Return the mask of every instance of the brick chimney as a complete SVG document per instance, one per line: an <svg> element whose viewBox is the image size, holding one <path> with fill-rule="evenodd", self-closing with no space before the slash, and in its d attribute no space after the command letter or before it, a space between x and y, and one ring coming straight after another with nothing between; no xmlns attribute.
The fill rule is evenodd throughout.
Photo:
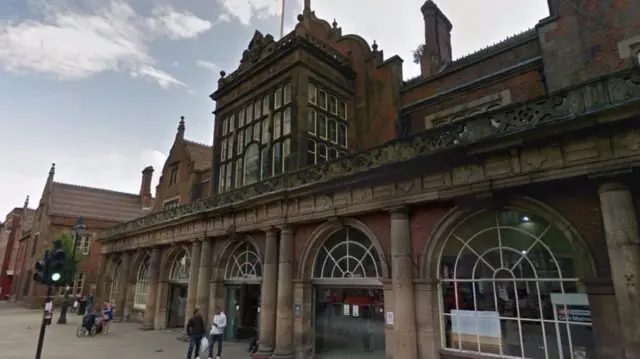
<svg viewBox="0 0 640 359"><path fill-rule="evenodd" d="M436 74L442 69L444 65L452 60L451 37L452 24L432 0L427 0L421 8L424 20L425 30L425 42L422 55L420 61L422 77L428 77Z"/></svg>
<svg viewBox="0 0 640 359"><path fill-rule="evenodd" d="M142 177L140 191L139 195L143 208L150 208L152 204L151 183L154 170L153 166L148 166L142 170Z"/></svg>

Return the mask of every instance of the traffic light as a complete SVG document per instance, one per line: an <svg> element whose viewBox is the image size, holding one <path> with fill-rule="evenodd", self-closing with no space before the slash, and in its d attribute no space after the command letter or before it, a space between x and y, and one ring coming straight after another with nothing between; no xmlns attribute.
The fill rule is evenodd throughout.
<svg viewBox="0 0 640 359"><path fill-rule="evenodd" d="M43 260L37 261L35 264L35 269L33 277L34 281L41 284L47 284L48 274L48 263L49 251L47 250L44 254Z"/></svg>
<svg viewBox="0 0 640 359"><path fill-rule="evenodd" d="M50 256L50 265L48 269L48 277L50 285L61 285L63 281L63 272L65 265L66 256L66 252L59 240L54 241L54 247L53 251Z"/></svg>

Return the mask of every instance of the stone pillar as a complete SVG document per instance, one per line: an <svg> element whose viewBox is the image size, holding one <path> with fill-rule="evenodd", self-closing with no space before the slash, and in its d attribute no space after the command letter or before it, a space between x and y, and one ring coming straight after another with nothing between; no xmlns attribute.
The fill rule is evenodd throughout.
<svg viewBox="0 0 640 359"><path fill-rule="evenodd" d="M265 252L261 289L260 320L259 336L260 340L259 353L268 355L273 351L275 346L276 314L278 299L278 243L276 230L272 228L266 231Z"/></svg>
<svg viewBox="0 0 640 359"><path fill-rule="evenodd" d="M293 265L294 257L293 253L294 247L293 231L291 227L287 226L281 228L280 236L279 257L277 293L277 308L276 331L275 346L273 358L285 358L289 359L293 357L293 287L294 269Z"/></svg>
<svg viewBox="0 0 640 359"><path fill-rule="evenodd" d="M127 313L126 306L127 298L127 294L129 290L129 284L131 265L131 259L132 255L131 252L123 252L122 254L119 272L119 278L113 278L118 281L118 291L115 306L115 310L117 319L124 321L126 318Z"/></svg>
<svg viewBox="0 0 640 359"><path fill-rule="evenodd" d="M203 239L202 245L198 278L196 306L200 310L206 324L207 323L209 302L209 291L211 275L211 267L212 243L207 239Z"/></svg>
<svg viewBox="0 0 640 359"><path fill-rule="evenodd" d="M394 357L405 359L418 359L416 335L415 310L413 286L413 263L411 255L411 245L410 222L407 208L397 208L390 211L391 222L392 286L395 300L394 329L396 341Z"/></svg>
<svg viewBox="0 0 640 359"><path fill-rule="evenodd" d="M629 188L620 182L610 182L599 185L599 191L600 201L612 279L618 308L621 335L624 339L624 345L627 359L637 359L640 352L640 301L640 239L638 233L638 225L631 192Z"/></svg>
<svg viewBox="0 0 640 359"><path fill-rule="evenodd" d="M202 242L197 239L192 245L190 256L190 273L188 285L187 298L187 305L185 319L185 328L186 324L191 317L192 313L196 306L196 302L198 286L198 282L200 265Z"/></svg>
<svg viewBox="0 0 640 359"><path fill-rule="evenodd" d="M161 249L158 247L152 247L149 263L148 281L147 290L147 296L143 321L142 329L151 330L155 328L155 321L157 298L159 285L159 281L161 258Z"/></svg>
<svg viewBox="0 0 640 359"><path fill-rule="evenodd" d="M101 254L98 268L98 272L96 280L96 292L94 297L96 298L96 303L105 299L103 296L105 290L104 282L106 269L107 259L107 254Z"/></svg>

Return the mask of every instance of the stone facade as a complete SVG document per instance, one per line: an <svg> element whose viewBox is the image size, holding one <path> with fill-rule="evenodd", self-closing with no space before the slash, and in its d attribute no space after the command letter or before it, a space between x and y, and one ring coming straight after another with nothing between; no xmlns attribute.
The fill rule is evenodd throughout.
<svg viewBox="0 0 640 359"><path fill-rule="evenodd" d="M291 130L292 158L283 174L269 173L259 180L220 186L221 168L231 162L219 152L235 134L216 120L210 197L113 227L102 237L103 288L118 283L117 300L126 313L138 293L146 297L146 310L136 318L147 328L166 329L172 314L166 312L177 284L187 287L182 305L187 314L198 306L210 321L215 306L232 313L236 304L227 302L237 285L260 285L259 357L312 358L333 331L363 329L358 323L318 317L321 296L327 305L331 288L358 288L383 295L369 303L365 350L389 358L480 358L487 354L518 357L555 357L560 352L602 359L638 358L640 331L633 321L637 312L638 216L634 203L640 198L637 168L640 164L640 108L640 72L630 58L603 56L600 61L611 61L608 73L576 75L573 62L561 69L562 61L547 62L556 55L549 42L561 43L567 33L549 31L569 22L580 25L600 9L582 4L578 13L565 0L549 1L552 16L531 30L471 56L450 62L450 37L426 32L424 51L435 59L423 59L423 76L402 84L399 58L383 59L382 52L355 35L343 35L337 26L316 18L307 0L297 28L278 42L257 32L244 55L239 70L219 80L216 115L225 120L237 113L236 105L285 88L290 81ZM309 82L335 85L354 117L348 128L348 153L314 166L302 159L310 134L307 119L317 100L309 95ZM498 334L469 334L458 327L464 311L480 312L476 290L495 296L495 312ZM426 28L451 29L450 23L430 0L422 7ZM355 265L346 270L337 263L347 256L327 260L336 247L365 248ZM625 23L612 39L587 35L603 49L628 40L634 27ZM500 271L518 274L538 290L518 284L496 288ZM468 243L490 230L498 233L480 241L486 251L499 250L499 264ZM474 254L477 258L470 277L458 277L458 259ZM567 344L559 328L571 325L576 334L573 344ZM343 302L346 317L361 317L358 306ZM533 346L526 344L535 337L558 339ZM524 327L543 330L524 340ZM519 296L531 295L533 304L520 304ZM548 256L531 260L537 247ZM534 273L524 274L521 263L529 263ZM481 280L475 278L477 265L484 268ZM149 273L144 279L136 275L144 266ZM577 53L584 50L573 42L568 44ZM334 261L333 271L325 271L325 263ZM519 259L504 264L513 251ZM241 274L234 272L238 261L244 266ZM323 327L320 319L329 321L333 327ZM629 2L615 2L616 10ZM323 77L308 68L321 69ZM520 339L506 333L520 333Z"/></svg>

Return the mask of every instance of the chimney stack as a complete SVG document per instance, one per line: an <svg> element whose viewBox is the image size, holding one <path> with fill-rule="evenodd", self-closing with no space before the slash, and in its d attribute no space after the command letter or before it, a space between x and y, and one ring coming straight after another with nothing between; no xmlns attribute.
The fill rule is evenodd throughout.
<svg viewBox="0 0 640 359"><path fill-rule="evenodd" d="M425 32L425 43L420 61L422 77L428 77L436 74L442 69L444 65L452 60L451 37L452 24L432 0L427 0L421 8L424 20Z"/></svg>
<svg viewBox="0 0 640 359"><path fill-rule="evenodd" d="M154 170L153 166L148 166L142 170L142 178L139 196L140 196L140 200L142 204L143 208L150 208L152 204L151 183Z"/></svg>

